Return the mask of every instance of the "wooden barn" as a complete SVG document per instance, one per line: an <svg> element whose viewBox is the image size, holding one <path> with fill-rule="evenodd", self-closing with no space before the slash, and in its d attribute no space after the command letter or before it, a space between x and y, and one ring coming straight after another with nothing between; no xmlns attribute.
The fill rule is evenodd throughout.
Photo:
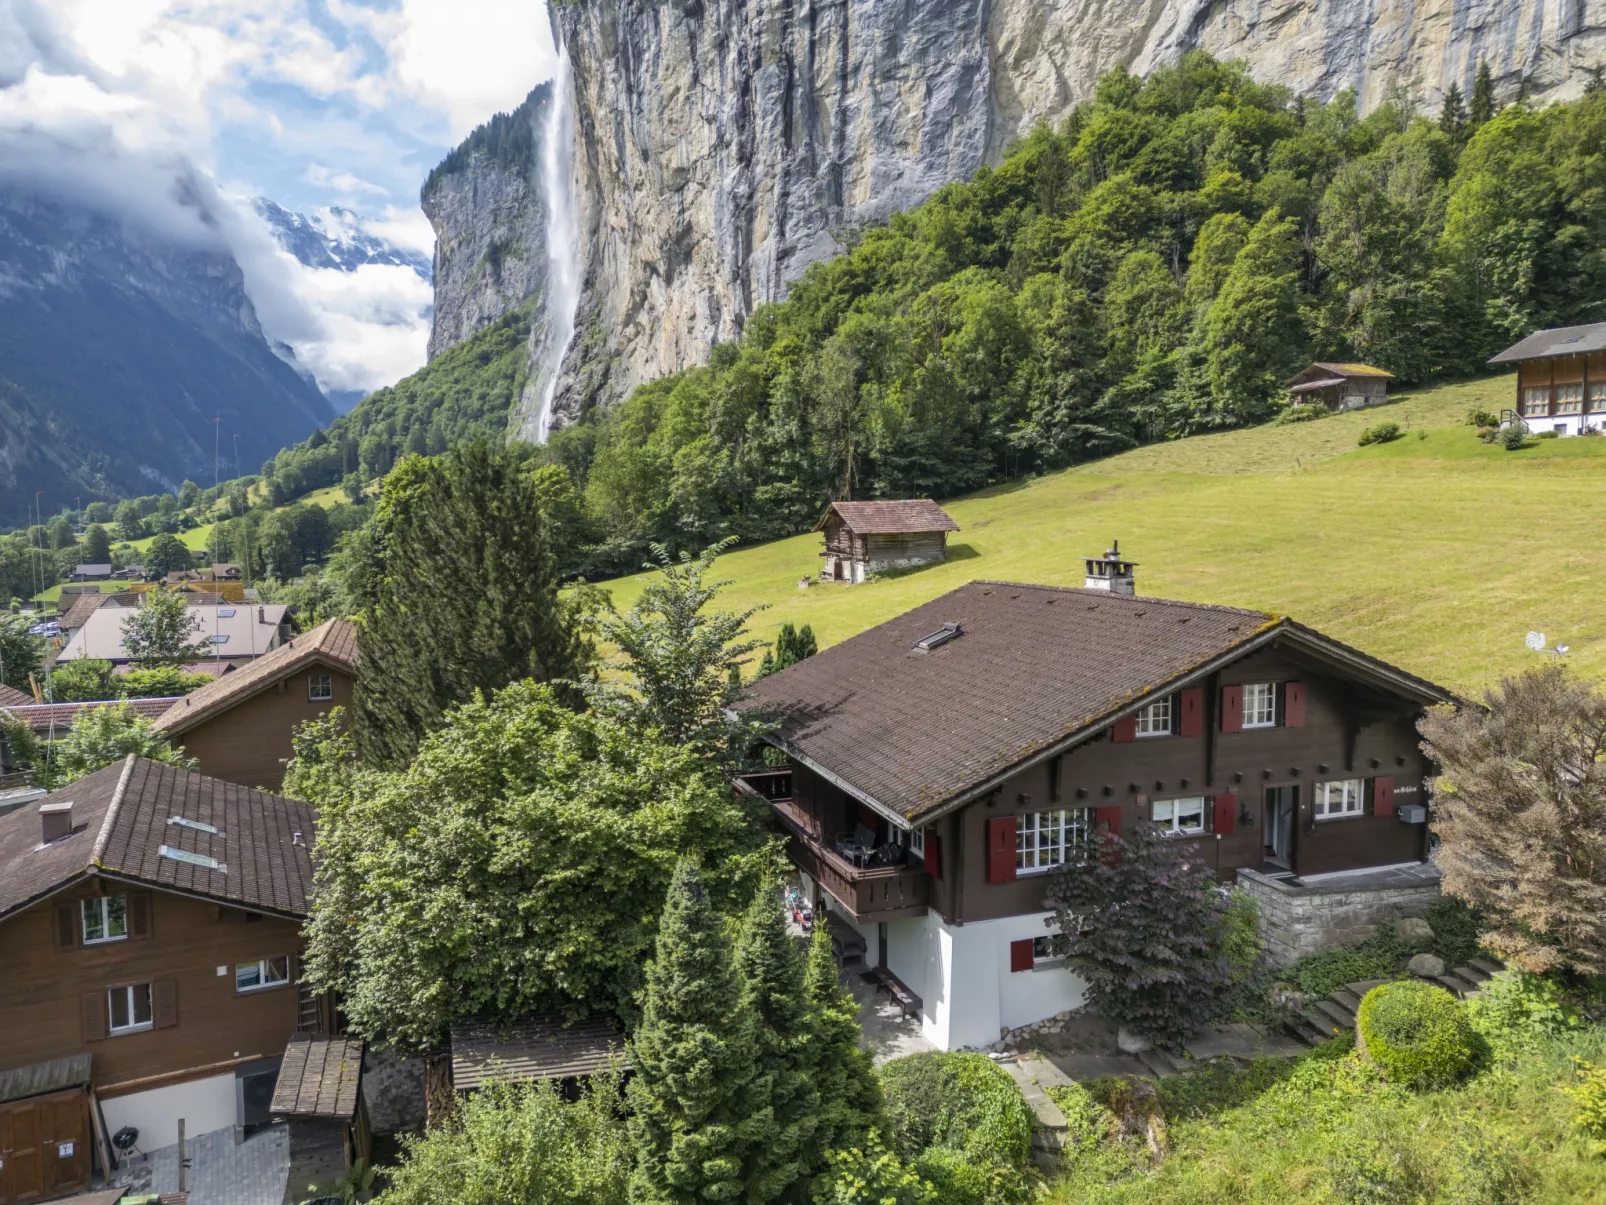
<svg viewBox="0 0 1606 1205"><path fill-rule="evenodd" d="M1387 384L1393 375L1369 364L1314 362L1286 382L1293 403L1319 403L1336 412L1384 404L1387 400Z"/></svg>
<svg viewBox="0 0 1606 1205"><path fill-rule="evenodd" d="M1589 429L1606 429L1606 323L1538 331L1488 360L1489 365L1517 364L1516 409L1523 423L1534 433L1553 431L1559 436L1578 435Z"/></svg>
<svg viewBox="0 0 1606 1205"><path fill-rule="evenodd" d="M825 534L823 581L862 582L871 573L942 561L946 555L946 533L960 530L957 524L931 499L832 503L814 529Z"/></svg>

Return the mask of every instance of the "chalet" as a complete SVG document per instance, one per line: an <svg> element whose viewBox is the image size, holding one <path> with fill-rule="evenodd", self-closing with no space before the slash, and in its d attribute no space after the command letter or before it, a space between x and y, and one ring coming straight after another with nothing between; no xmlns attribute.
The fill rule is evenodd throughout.
<svg viewBox="0 0 1606 1205"><path fill-rule="evenodd" d="M266 655L168 705L154 726L198 761L200 770L215 777L275 789L283 783L284 763L292 754L291 731L301 722L327 713L333 706L350 706L356 673L357 649L355 628L345 619L333 619L306 633L290 639Z"/></svg>
<svg viewBox="0 0 1606 1205"><path fill-rule="evenodd" d="M817 912L847 936L920 1017L925 1036L940 1048L987 1047L1004 1033L1081 1005L1084 985L1070 970L1049 960L1047 877L1099 832L1152 823L1193 848L1221 881L1237 881L1258 898L1272 954L1284 960L1394 915L1424 911L1438 893L1437 872L1427 864L1426 763L1414 725L1425 707L1451 699L1445 690L1282 617L1241 609L1145 598L1108 585L1131 576L1131 561L1100 565L1083 589L976 581L754 684L743 704L779 722L769 741L787 755L787 769L738 778L737 790L768 801Z"/></svg>
<svg viewBox="0 0 1606 1205"><path fill-rule="evenodd" d="M223 602L215 596L207 602L186 599L195 641L207 642L219 662L243 665L277 648L286 634L288 609L284 604L260 604L253 606ZM83 627L71 635L57 657L58 662L89 658L105 660L118 667L132 661L124 643L124 624L138 605L137 596L116 595L86 617Z"/></svg>
<svg viewBox="0 0 1606 1205"><path fill-rule="evenodd" d="M114 1165L108 1137L129 1126L146 1152L174 1144L180 1117L191 1136L236 1126L243 1102L269 1095L285 1046L298 1030L322 1030L334 1021L329 1007L297 983L310 891L315 818L312 806L131 756L0 819L0 1071L0 1078L31 1078L52 1087L36 1097L28 1125L37 1124L48 1149L81 1160L87 1177L91 1149L103 1169ZM51 1070L68 1064L83 1068L66 1084Z"/></svg>
<svg viewBox="0 0 1606 1205"><path fill-rule="evenodd" d="M111 580L113 571L110 563L81 563L74 568L69 575L70 580L74 582L85 582Z"/></svg>
<svg viewBox="0 0 1606 1205"><path fill-rule="evenodd" d="M243 577L242 567L238 564L232 563L212 563L210 570L210 581L241 581Z"/></svg>
<svg viewBox="0 0 1606 1205"><path fill-rule="evenodd" d="M946 554L946 533L961 529L932 499L890 501L833 502L813 529L825 533L823 581L863 582L867 575L886 570L942 561Z"/></svg>
<svg viewBox="0 0 1606 1205"><path fill-rule="evenodd" d="M1330 411L1336 412L1384 404L1387 400L1387 384L1393 375L1369 364L1314 362L1309 366L1285 382L1294 403L1321 403Z"/></svg>
<svg viewBox="0 0 1606 1205"><path fill-rule="evenodd" d="M1489 365L1517 364L1515 414L1534 433L1554 431L1559 436L1577 435L1589 430L1606 430L1606 323L1541 330L1490 358Z"/></svg>

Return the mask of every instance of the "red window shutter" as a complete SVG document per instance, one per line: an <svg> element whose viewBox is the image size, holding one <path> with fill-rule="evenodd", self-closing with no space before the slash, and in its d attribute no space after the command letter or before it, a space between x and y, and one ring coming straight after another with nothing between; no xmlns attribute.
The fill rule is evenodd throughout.
<svg viewBox="0 0 1606 1205"><path fill-rule="evenodd" d="M84 994L81 999L81 1035L84 1042L102 1040L107 1037L106 1008L106 991L99 991Z"/></svg>
<svg viewBox="0 0 1606 1205"><path fill-rule="evenodd" d="M1391 816L1395 814L1395 809L1393 793L1394 789L1394 780L1392 776L1382 776L1372 779L1372 811L1375 816Z"/></svg>
<svg viewBox="0 0 1606 1205"><path fill-rule="evenodd" d="M940 839L936 834L927 833L925 837L923 860L924 870L934 877L941 878L941 846Z"/></svg>
<svg viewBox="0 0 1606 1205"><path fill-rule="evenodd" d="M1016 817L1004 816L987 819L987 880L991 883L1013 882L1016 878Z"/></svg>
<svg viewBox="0 0 1606 1205"><path fill-rule="evenodd" d="M151 892L131 892L127 898L127 910L129 934L132 939L149 939L153 934L153 898Z"/></svg>
<svg viewBox="0 0 1606 1205"><path fill-rule="evenodd" d="M1290 680L1284 686L1284 726L1291 728L1298 728L1305 726L1305 683Z"/></svg>
<svg viewBox="0 0 1606 1205"><path fill-rule="evenodd" d="M1196 687L1179 691L1179 735L1185 737L1197 737L1203 735L1203 690Z"/></svg>
<svg viewBox="0 0 1606 1205"><path fill-rule="evenodd" d="M1034 944L1032 939L1028 938L1010 942L1010 968L1012 973L1032 970L1034 966Z"/></svg>
<svg viewBox="0 0 1606 1205"><path fill-rule="evenodd" d="M176 980L172 978L154 980L151 987L153 1028L175 1027L178 1022L176 995Z"/></svg>
<svg viewBox="0 0 1606 1205"><path fill-rule="evenodd" d="M1228 835L1235 832L1237 805L1237 797L1231 794L1222 794L1214 797L1213 831L1219 835Z"/></svg>
<svg viewBox="0 0 1606 1205"><path fill-rule="evenodd" d="M1240 686L1222 686L1221 691L1221 731L1226 732L1242 732L1244 728L1244 688Z"/></svg>
<svg viewBox="0 0 1606 1205"><path fill-rule="evenodd" d="M1094 808L1094 818L1095 828L1102 826L1112 833L1119 835L1122 828L1122 810L1119 804L1110 806Z"/></svg>
<svg viewBox="0 0 1606 1205"><path fill-rule="evenodd" d="M1115 742L1131 742L1136 740L1136 715L1116 720L1111 729L1111 739Z"/></svg>
<svg viewBox="0 0 1606 1205"><path fill-rule="evenodd" d="M54 911L54 938L56 949L64 951L76 948L78 942L80 905L76 902L58 905Z"/></svg>

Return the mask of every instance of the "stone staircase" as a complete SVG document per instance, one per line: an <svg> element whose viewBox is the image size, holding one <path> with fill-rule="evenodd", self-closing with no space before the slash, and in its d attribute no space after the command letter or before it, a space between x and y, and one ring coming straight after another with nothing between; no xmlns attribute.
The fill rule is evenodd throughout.
<svg viewBox="0 0 1606 1205"><path fill-rule="evenodd" d="M1284 1023L1288 1031L1307 1045L1314 1046L1326 1041L1345 1030L1354 1028L1360 1001L1368 991L1391 980L1369 980L1348 983L1327 998L1307 1005ZM1466 965L1446 970L1444 974L1423 980L1443 987L1462 999L1477 993L1484 982L1505 968L1498 964L1475 957Z"/></svg>

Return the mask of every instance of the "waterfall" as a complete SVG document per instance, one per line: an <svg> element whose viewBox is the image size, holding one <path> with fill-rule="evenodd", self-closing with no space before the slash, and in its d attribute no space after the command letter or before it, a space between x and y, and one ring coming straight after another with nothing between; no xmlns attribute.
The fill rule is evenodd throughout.
<svg viewBox="0 0 1606 1205"><path fill-rule="evenodd" d="M545 329L538 365L539 404L531 433L538 444L547 441L563 358L574 334L580 289L580 247L573 193L573 161L575 134L572 67L568 51L559 38L551 102L546 112L541 149L541 184L547 216L546 243L548 265L544 299Z"/></svg>

